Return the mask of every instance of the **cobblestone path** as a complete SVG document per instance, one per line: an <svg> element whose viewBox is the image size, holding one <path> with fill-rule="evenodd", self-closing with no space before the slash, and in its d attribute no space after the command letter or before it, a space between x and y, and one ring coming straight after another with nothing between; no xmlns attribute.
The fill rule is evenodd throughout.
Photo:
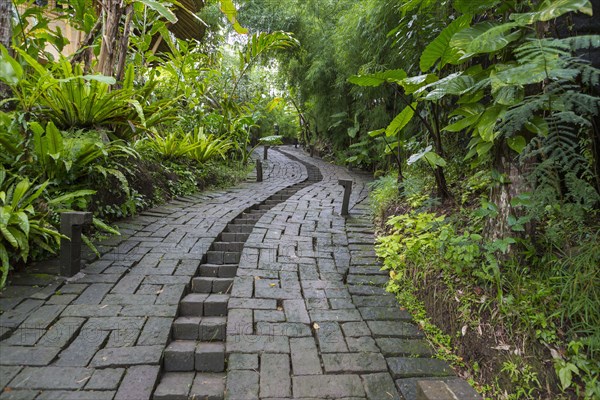
<svg viewBox="0 0 600 400"><path fill-rule="evenodd" d="M388 276L380 270L373 249L373 233L368 214L366 177L309 157L290 147L270 152L264 167L264 183L246 182L235 188L181 198L120 224L123 236L102 243L103 256L68 281L56 280L49 284L39 276L16 277L0 299L0 399L130 399L134 400L295 398L310 399L416 399L416 380L442 378L449 384L460 384L446 364L430 357L432 352L408 314L382 288ZM343 189L337 179L354 180L349 217L339 216Z"/></svg>

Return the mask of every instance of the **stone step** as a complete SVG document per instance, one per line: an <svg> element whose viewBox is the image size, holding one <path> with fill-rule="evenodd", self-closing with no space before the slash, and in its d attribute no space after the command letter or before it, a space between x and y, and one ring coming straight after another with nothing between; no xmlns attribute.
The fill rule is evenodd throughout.
<svg viewBox="0 0 600 400"><path fill-rule="evenodd" d="M256 223L257 219L247 218L237 218L231 222L230 223L230 224L239 225L253 225Z"/></svg>
<svg viewBox="0 0 600 400"><path fill-rule="evenodd" d="M254 225L230 224L226 225L225 232L240 233L244 233L249 234L253 231Z"/></svg>
<svg viewBox="0 0 600 400"><path fill-rule="evenodd" d="M230 293L233 283L233 278L200 277L196 277L192 279L192 292L197 293Z"/></svg>
<svg viewBox="0 0 600 400"><path fill-rule="evenodd" d="M281 202L285 201L291 197L291 194L275 194L268 198L267 200L275 200Z"/></svg>
<svg viewBox="0 0 600 400"><path fill-rule="evenodd" d="M224 342L197 342L194 340L178 340L170 343L164 351L164 370L168 372L182 372L189 371L212 372L223 372L225 369L225 349Z"/></svg>
<svg viewBox="0 0 600 400"><path fill-rule="evenodd" d="M172 335L174 340L187 340L216 341L224 341L225 339L227 317L223 316L204 317L188 316L181 316L176 319L173 324Z"/></svg>
<svg viewBox="0 0 600 400"><path fill-rule="evenodd" d="M152 400L194 399L196 400L205 399L216 399L220 400L224 397L226 377L226 373L205 373L183 372L168 372L163 374L160 383L156 389L153 396Z"/></svg>
<svg viewBox="0 0 600 400"><path fill-rule="evenodd" d="M216 264L220 265L227 264L235 264L239 263L241 256L241 251L218 251L210 250L212 251L207 251L206 256L206 264Z"/></svg>
<svg viewBox="0 0 600 400"><path fill-rule="evenodd" d="M194 293L190 293L183 298L180 303L180 316L193 316L197 317L206 316L223 316L227 314L227 306L230 296L229 294L216 294Z"/></svg>
<svg viewBox="0 0 600 400"><path fill-rule="evenodd" d="M241 214L241 218L245 219L249 219L254 221L258 221L264 214L263 212L259 213L250 213L245 212Z"/></svg>
<svg viewBox="0 0 600 400"><path fill-rule="evenodd" d="M219 240L223 242L244 242L248 239L249 235L248 233L247 233L222 232L219 236Z"/></svg>
<svg viewBox="0 0 600 400"><path fill-rule="evenodd" d="M243 252L244 242L214 242L211 246L210 250L218 251L233 252Z"/></svg>
<svg viewBox="0 0 600 400"><path fill-rule="evenodd" d="M218 264L202 263L199 268L199 272L198 276L203 277L233 278L236 276L238 265L236 264Z"/></svg>

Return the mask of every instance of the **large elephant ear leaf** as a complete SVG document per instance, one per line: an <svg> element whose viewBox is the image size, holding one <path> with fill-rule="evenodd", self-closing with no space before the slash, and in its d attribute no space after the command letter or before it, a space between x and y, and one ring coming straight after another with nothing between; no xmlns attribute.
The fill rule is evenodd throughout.
<svg viewBox="0 0 600 400"><path fill-rule="evenodd" d="M510 15L510 19L521 25L527 25L539 22L548 21L559 17L569 12L581 12L590 16L593 15L591 2L588 0L545 0L540 6L537 11L525 13L515 13Z"/></svg>
<svg viewBox="0 0 600 400"><path fill-rule="evenodd" d="M370 74L355 75L348 78L348 82L360 86L366 86L375 87L380 85L386 82L399 82L407 78L407 74L404 70L400 69L394 70L389 70L381 72Z"/></svg>
<svg viewBox="0 0 600 400"><path fill-rule="evenodd" d="M472 0L454 0L454 8L458 11L464 14L470 13L473 14L478 14L491 8L501 2L498 0L478 0L476 3Z"/></svg>
<svg viewBox="0 0 600 400"><path fill-rule="evenodd" d="M426 47L421 56L420 61L420 65L421 71L425 72L431 69L439 59L440 63L439 68L440 68L447 64L456 62L462 55L459 49L454 48L450 46L450 42L453 36L458 32L468 27L471 21L472 16L467 14L458 18L447 27Z"/></svg>
<svg viewBox="0 0 600 400"><path fill-rule="evenodd" d="M482 53L490 53L495 52L503 48L520 37L520 32L511 32L512 29L519 25L515 23L497 24L487 21L475 25L469 28L462 30L454 35L450 42L450 46L461 50L468 55Z"/></svg>

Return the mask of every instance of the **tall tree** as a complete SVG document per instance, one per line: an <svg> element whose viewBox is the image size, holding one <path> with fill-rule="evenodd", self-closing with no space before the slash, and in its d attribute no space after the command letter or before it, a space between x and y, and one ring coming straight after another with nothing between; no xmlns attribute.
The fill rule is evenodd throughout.
<svg viewBox="0 0 600 400"><path fill-rule="evenodd" d="M0 0L0 44L1 44L10 51L10 47L12 38L12 4L11 0ZM0 81L0 99L8 97L9 89L7 85Z"/></svg>

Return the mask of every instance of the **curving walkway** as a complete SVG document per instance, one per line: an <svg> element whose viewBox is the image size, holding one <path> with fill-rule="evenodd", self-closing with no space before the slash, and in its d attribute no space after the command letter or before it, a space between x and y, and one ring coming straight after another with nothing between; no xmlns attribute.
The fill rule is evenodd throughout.
<svg viewBox="0 0 600 400"><path fill-rule="evenodd" d="M380 271L373 249L373 234L367 204L367 177L304 155L293 147L282 147L282 151L270 151L264 170L264 183L246 182L234 188L181 198L120 224L125 236L104 242L102 256L69 281L56 280L44 287L32 285L42 283L40 275L18 278L0 298L0 399L201 399L306 398L417 399L417 380L443 377L449 385L462 386L445 363L430 357L431 350L410 318L382 288L388 276ZM337 179L353 179L354 185L348 219L339 215L343 188L337 184Z"/></svg>

